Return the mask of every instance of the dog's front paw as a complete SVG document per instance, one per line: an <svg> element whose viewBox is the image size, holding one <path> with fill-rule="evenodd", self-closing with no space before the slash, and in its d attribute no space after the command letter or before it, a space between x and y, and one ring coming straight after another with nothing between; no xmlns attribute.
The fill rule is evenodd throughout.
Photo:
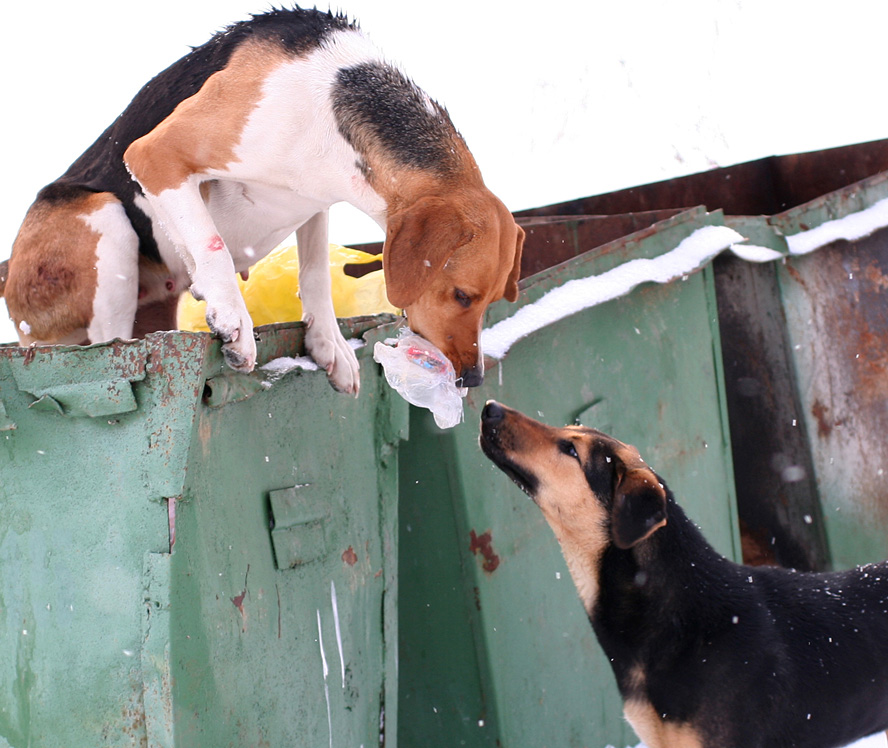
<svg viewBox="0 0 888 748"><path fill-rule="evenodd" d="M207 323L211 331L223 341L222 352L228 366L237 372L248 373L254 369L257 355L251 319L245 310L242 314L236 309L219 306L212 307L208 306L206 316Z"/></svg>
<svg viewBox="0 0 888 748"><path fill-rule="evenodd" d="M332 328L315 323L311 318L306 318L308 324L305 341L306 350L318 366L326 371L331 385L339 392L358 396L360 387L359 365L354 351L343 337L335 323Z"/></svg>

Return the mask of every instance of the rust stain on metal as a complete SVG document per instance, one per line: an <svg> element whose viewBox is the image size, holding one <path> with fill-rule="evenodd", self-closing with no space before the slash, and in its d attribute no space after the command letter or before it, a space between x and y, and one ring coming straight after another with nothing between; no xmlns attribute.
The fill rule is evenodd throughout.
<svg viewBox="0 0 888 748"><path fill-rule="evenodd" d="M787 272L793 280L794 280L807 290L808 287L806 283L801 274L796 267L794 267L791 261L787 261L785 267Z"/></svg>
<svg viewBox="0 0 888 748"><path fill-rule="evenodd" d="M818 399L814 403L811 409L812 414L817 421L818 435L821 438L827 438L831 435L834 425L829 422L827 415L830 409Z"/></svg>
<svg viewBox="0 0 888 748"><path fill-rule="evenodd" d="M880 266L875 262L869 263L864 273L864 277L871 286L878 291L883 291L888 289L888 277L882 272Z"/></svg>
<svg viewBox="0 0 888 748"><path fill-rule="evenodd" d="M352 546L349 546L342 554L341 558L343 562L350 566L354 566L357 562L358 558Z"/></svg>
<svg viewBox="0 0 888 748"><path fill-rule="evenodd" d="M830 498L839 507L842 501L869 521L888 527L888 493L883 476L888 464L888 446L882 437L888 427L888 412L885 407L888 396L888 306L885 302L888 285L888 231L882 229L868 237L833 248L826 248L786 263L794 282L804 295L789 297L799 314L794 323L804 345L797 357L807 390L815 467L840 487Z"/></svg>
<svg viewBox="0 0 888 748"><path fill-rule="evenodd" d="M130 740L132 745L137 745L141 748L148 748L148 737L146 729L146 720L143 706L140 704L133 703L124 706L121 717L120 731ZM103 732L103 737L109 737L112 732L114 726L110 724L104 726Z"/></svg>
<svg viewBox="0 0 888 748"><path fill-rule="evenodd" d="M246 633L247 623L247 613L244 605L244 601L248 593L248 586L247 582L250 569L249 563L246 568L244 587L241 593L231 599L232 604L237 608L240 613L242 621L242 633Z"/></svg>
<svg viewBox="0 0 888 748"><path fill-rule="evenodd" d="M471 530L469 550L476 555L480 553L483 560L482 567L486 572L491 573L497 569L500 563L500 559L493 549L492 544L492 536L489 530L480 535L476 534L475 530Z"/></svg>

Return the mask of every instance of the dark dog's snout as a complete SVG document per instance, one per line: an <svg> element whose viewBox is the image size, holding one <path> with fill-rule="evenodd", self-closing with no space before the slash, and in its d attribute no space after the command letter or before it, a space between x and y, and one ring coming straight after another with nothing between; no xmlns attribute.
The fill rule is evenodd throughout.
<svg viewBox="0 0 888 748"><path fill-rule="evenodd" d="M505 411L501 405L495 401L491 400L485 404L481 414L482 424L493 427L497 426L502 423L505 417Z"/></svg>

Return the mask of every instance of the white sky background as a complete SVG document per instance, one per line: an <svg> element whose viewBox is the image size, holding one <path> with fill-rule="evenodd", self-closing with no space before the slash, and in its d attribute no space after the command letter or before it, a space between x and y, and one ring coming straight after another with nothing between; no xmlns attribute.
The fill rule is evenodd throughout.
<svg viewBox="0 0 888 748"><path fill-rule="evenodd" d="M477 159L488 185L515 211L773 155L806 151L888 137L885 42L888 4L885 0L847 0L831 3L796 0L563 0L557 4L482 0L419 3L413 0L352 0L342 7L406 73L446 108ZM7 18L6 42L0 48L5 117L0 118L0 140L7 144L0 216L0 260L8 256L21 219L39 189L63 173L115 118L145 82L217 30L271 4L254 0L154 0L150 2L44 0L39 10ZM330 240L344 244L382 239L381 230L354 210L335 211ZM0 341L15 338L4 308L0 312Z"/></svg>

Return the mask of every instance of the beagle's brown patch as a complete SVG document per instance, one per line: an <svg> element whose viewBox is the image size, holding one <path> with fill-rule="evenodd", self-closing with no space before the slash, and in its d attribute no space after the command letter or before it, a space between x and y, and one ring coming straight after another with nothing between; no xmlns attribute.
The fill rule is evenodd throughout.
<svg viewBox="0 0 888 748"><path fill-rule="evenodd" d="M149 133L133 142L124 153L124 160L129 170L147 192L156 196L165 190L178 188L192 175L224 170L227 165L237 160L235 151L250 114L261 100L264 83L270 72L287 60L284 52L258 43L246 42L233 53L227 66L209 77L197 93L181 102L169 116Z"/></svg>
<svg viewBox="0 0 888 748"><path fill-rule="evenodd" d="M87 216L116 201L109 193L85 193L76 198L56 203L44 201L36 203L26 216L13 247L5 291L10 316L16 325L23 345L36 341L52 343L82 341L92 316L97 283L97 247L102 234L90 228L86 221Z"/></svg>

